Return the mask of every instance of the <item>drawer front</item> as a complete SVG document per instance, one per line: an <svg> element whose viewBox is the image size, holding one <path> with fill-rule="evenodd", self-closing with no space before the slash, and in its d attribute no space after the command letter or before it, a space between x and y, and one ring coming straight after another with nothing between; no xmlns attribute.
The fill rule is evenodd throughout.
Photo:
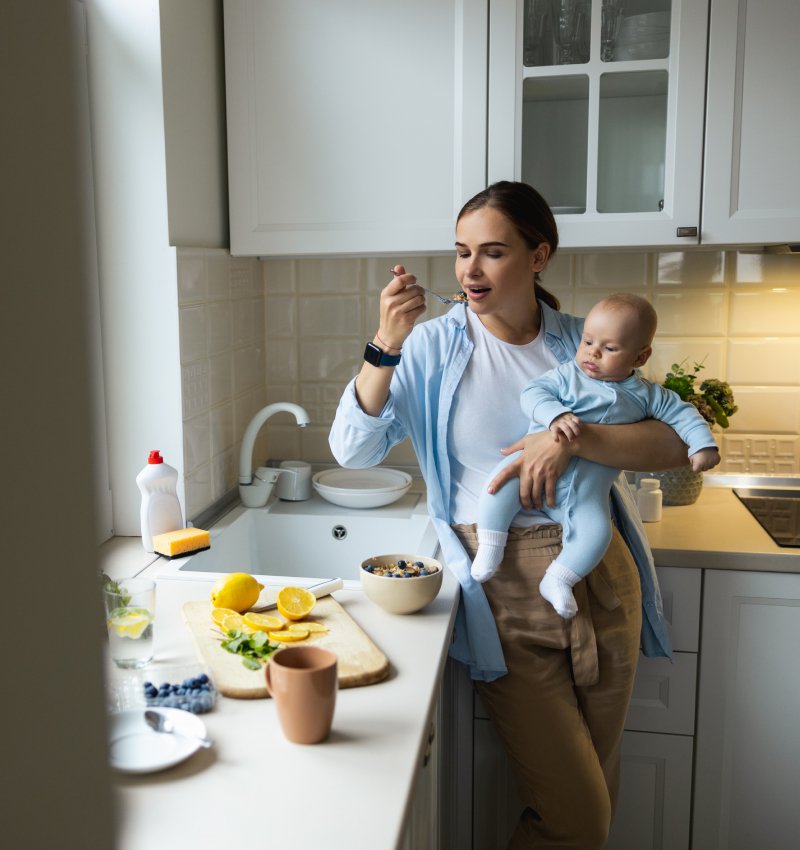
<svg viewBox="0 0 800 850"><path fill-rule="evenodd" d="M664 658L640 658L631 702L625 726L625 730L690 735L694 735L697 665L697 654L675 652L672 661Z"/></svg>
<svg viewBox="0 0 800 850"><path fill-rule="evenodd" d="M697 652L699 645L699 635L702 571L698 569L686 568L658 567L657 574L662 596L664 611L671 637L673 650L679 652Z"/></svg>

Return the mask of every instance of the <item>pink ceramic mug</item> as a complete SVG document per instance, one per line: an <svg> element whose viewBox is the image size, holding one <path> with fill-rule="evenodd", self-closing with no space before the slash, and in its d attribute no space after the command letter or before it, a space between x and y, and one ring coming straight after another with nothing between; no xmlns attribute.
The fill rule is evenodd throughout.
<svg viewBox="0 0 800 850"><path fill-rule="evenodd" d="M265 669L266 686L276 705L279 720L285 737L294 743L309 744L319 743L328 737L332 724L338 685L337 666L337 656L332 652L318 646L286 647L273 655Z"/></svg>

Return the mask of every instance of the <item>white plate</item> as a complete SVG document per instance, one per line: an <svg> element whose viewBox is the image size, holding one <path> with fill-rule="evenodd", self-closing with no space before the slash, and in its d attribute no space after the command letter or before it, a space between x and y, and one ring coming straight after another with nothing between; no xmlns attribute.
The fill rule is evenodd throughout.
<svg viewBox="0 0 800 850"><path fill-rule="evenodd" d="M167 716L175 726L175 733L160 733L150 728L144 720L144 709L131 709L110 715L110 765L116 769L128 773L149 773L162 770L184 761L199 749L200 745L192 736L206 737L206 726L196 715L180 709L170 708L157 708L159 712Z"/></svg>
<svg viewBox="0 0 800 850"><path fill-rule="evenodd" d="M361 470L334 469L316 473L312 479L313 486L320 496L332 503L340 506L352 508L370 508L388 505L402 497L411 486L412 478L406 473L386 467Z"/></svg>

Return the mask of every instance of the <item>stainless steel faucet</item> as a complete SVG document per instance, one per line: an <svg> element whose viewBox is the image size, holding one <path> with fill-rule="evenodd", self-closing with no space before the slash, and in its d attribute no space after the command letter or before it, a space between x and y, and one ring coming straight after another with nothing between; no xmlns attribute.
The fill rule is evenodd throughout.
<svg viewBox="0 0 800 850"><path fill-rule="evenodd" d="M266 406L257 412L248 425L243 436L240 453L239 492L242 503L247 507L261 507L265 505L278 478L286 470L270 467L258 467L253 474L252 467L255 440L260 430L269 418L282 411L293 414L299 427L305 427L311 422L307 412L297 404L280 402Z"/></svg>

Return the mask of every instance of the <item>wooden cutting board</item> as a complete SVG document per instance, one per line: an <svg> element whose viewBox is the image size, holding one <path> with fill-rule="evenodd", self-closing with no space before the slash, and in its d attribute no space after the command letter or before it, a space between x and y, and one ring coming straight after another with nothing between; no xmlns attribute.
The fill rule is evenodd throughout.
<svg viewBox="0 0 800 850"><path fill-rule="evenodd" d="M385 656L338 602L331 595L318 600L309 619L326 625L328 630L301 642L287 645L316 645L333 651L338 657L339 688L349 688L377 683L388 675L389 665ZM192 635L198 654L207 665L220 693L229 697L244 699L265 698L269 696L265 685L263 668L256 672L243 666L241 656L230 653L220 646L221 633L211 618L211 604L207 601L191 601L183 605L183 617Z"/></svg>

